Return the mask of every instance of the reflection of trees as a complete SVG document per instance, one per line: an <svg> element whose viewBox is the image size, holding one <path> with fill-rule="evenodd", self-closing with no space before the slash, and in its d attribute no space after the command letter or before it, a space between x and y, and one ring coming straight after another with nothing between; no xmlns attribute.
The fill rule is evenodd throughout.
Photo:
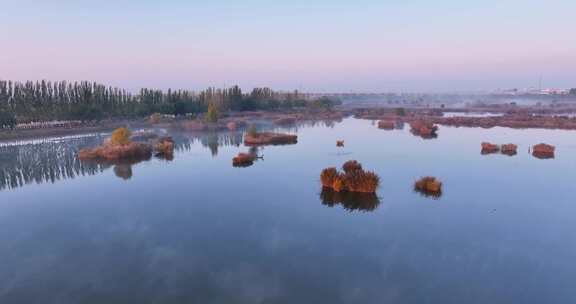
<svg viewBox="0 0 576 304"><path fill-rule="evenodd" d="M200 132L196 133L181 133L171 134L175 142L175 151L190 151L193 145L197 140L204 147L210 149L212 155L216 156L218 152L218 147L223 146L240 146L243 142L243 132Z"/></svg>
<svg viewBox="0 0 576 304"><path fill-rule="evenodd" d="M102 166L108 168L114 166L113 170L116 176L120 178L125 180L129 180L133 175L132 170L132 166L141 162L150 160L150 155L145 157L133 158L128 159L116 160L85 160L81 162L84 164L90 164Z"/></svg>
<svg viewBox="0 0 576 304"><path fill-rule="evenodd" d="M76 157L76 153L77 149L98 144L102 139L98 136L90 136L92 137L73 138L26 143L21 145L6 145L0 147L0 190L20 187L33 182L38 183L49 182L53 183L59 179L73 178L79 175L93 175L105 170L109 166L101 164L85 164L80 162Z"/></svg>
<svg viewBox="0 0 576 304"><path fill-rule="evenodd" d="M128 164L119 164L115 166L113 170L116 176L125 180L127 180L131 178L132 176L132 166Z"/></svg>
<svg viewBox="0 0 576 304"><path fill-rule="evenodd" d="M336 205L342 205L343 208L349 211L373 211L377 208L380 203L379 198L373 193L367 193L347 192L345 191L341 192L337 192L327 188L323 188L320 194L320 198L323 204L333 208Z"/></svg>

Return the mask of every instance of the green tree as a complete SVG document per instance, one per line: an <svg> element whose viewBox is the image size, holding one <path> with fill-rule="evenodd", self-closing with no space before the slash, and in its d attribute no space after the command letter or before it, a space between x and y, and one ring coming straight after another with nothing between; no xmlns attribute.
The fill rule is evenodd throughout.
<svg viewBox="0 0 576 304"><path fill-rule="evenodd" d="M406 114L406 112L404 108L396 108L395 111L396 115L399 116L405 116Z"/></svg>
<svg viewBox="0 0 576 304"><path fill-rule="evenodd" d="M218 112L215 105L212 103L211 102L208 106L208 108L207 112L205 116L205 120L210 123L216 123L218 120Z"/></svg>
<svg viewBox="0 0 576 304"><path fill-rule="evenodd" d="M113 131L111 135L110 142L113 145L124 145L129 143L130 141L131 131L126 128L122 127L124 128L119 128Z"/></svg>
<svg viewBox="0 0 576 304"><path fill-rule="evenodd" d="M0 129L13 129L16 127L17 121L13 113L11 113L5 110L0 110Z"/></svg>
<svg viewBox="0 0 576 304"><path fill-rule="evenodd" d="M246 132L247 134L248 135L254 137L257 135L257 129L255 125L253 124L251 124L248 128Z"/></svg>

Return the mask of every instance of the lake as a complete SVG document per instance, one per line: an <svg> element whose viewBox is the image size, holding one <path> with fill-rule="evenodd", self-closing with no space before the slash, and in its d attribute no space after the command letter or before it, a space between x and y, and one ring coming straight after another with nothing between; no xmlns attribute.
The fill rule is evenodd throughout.
<svg viewBox="0 0 576 304"><path fill-rule="evenodd" d="M232 159L237 153L247 151L238 132L172 134L177 144L173 161L155 159L131 165L82 164L74 156L78 148L98 145L106 135L95 135L0 146L0 304L157 303L566 303L576 303L576 184L576 131L495 129L440 127L438 138L426 140L411 134L407 128L388 131L379 129L372 121L349 118L334 124L308 124L277 130L298 134L298 145L267 146L257 152L264 158L245 168L232 167ZM338 166L353 158L381 176L377 199L348 198L344 203L332 200L320 189L319 174L324 167ZM430 174L444 182L443 194L438 200L413 192L414 180ZM501 144L511 142L519 145L517 156L481 155L480 144L483 140ZM528 153L529 146L542 142L556 145L555 159L539 160ZM336 148L335 141L345 139L345 148Z"/></svg>

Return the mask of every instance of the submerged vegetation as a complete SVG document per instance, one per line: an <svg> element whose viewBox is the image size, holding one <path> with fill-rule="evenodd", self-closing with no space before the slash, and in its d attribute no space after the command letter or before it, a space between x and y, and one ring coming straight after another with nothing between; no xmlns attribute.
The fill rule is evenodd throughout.
<svg viewBox="0 0 576 304"><path fill-rule="evenodd" d="M380 183L379 177L373 172L368 171L364 171L360 163L354 160L345 162L342 168L344 172L342 173L333 167L322 170L320 177L323 188L329 188L337 192L343 191L367 193L375 193Z"/></svg>

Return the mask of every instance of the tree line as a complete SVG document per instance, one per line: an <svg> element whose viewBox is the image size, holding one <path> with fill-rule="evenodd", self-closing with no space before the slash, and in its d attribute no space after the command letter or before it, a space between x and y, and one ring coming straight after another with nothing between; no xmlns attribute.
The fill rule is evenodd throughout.
<svg viewBox="0 0 576 304"><path fill-rule="evenodd" d="M245 93L237 86L226 88L211 88L198 92L186 90L163 90L144 88L135 94L123 89L88 81L74 82L61 81L53 82L44 80L22 82L6 80L0 80L0 128L12 128L18 123L70 120L92 121L115 118L133 118L142 117L155 113L178 115L202 113L206 112L209 105L213 105L220 111L237 111L287 109L301 107L331 107L336 103L328 98L309 100L307 95L297 91L289 92L280 92L267 88L254 88L251 92Z"/></svg>

